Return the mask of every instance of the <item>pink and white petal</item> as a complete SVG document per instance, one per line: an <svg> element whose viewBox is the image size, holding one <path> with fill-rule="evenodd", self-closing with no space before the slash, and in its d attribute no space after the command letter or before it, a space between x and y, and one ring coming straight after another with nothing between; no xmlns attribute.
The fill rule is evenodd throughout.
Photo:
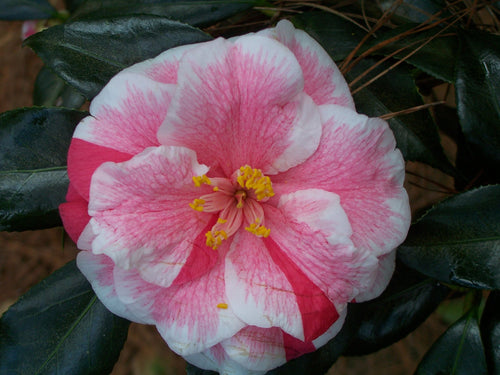
<svg viewBox="0 0 500 375"><path fill-rule="evenodd" d="M110 311L116 315L129 320L143 324L149 324L150 322L131 312L119 298L116 291L114 283L113 272L115 266L112 260L108 257L104 255L96 255L86 251L81 251L77 256L77 266L91 284L94 291L100 300L106 307Z"/></svg>
<svg viewBox="0 0 500 375"><path fill-rule="evenodd" d="M145 148L159 145L156 135L159 127L165 118L169 104L175 90L175 85L164 84L156 82L144 76L124 71L116 75L93 100L90 106L91 115L82 120L75 130L74 137L102 146L126 153L133 154L141 153Z"/></svg>
<svg viewBox="0 0 500 375"><path fill-rule="evenodd" d="M214 215L212 221L194 238L186 238L176 245L171 248L168 253L162 252L153 253L142 258L140 264L137 269L142 278L146 281L160 286L167 287L171 285L176 285L188 282L201 276L214 266L219 255L206 245L206 238L205 233L210 230L218 218Z"/></svg>
<svg viewBox="0 0 500 375"><path fill-rule="evenodd" d="M75 244L90 219L88 212L88 202L78 194L71 183L70 183L66 197L67 202L63 203L59 206L59 211L65 230L73 241Z"/></svg>
<svg viewBox="0 0 500 375"><path fill-rule="evenodd" d="M268 38L251 35L239 38L234 44L221 38L193 49L181 59L178 74L178 88L172 101L165 121L159 129L158 138L162 144L183 146L196 150L200 162L213 167L220 166L227 177L244 164L269 172L278 168L282 170L303 161L316 149L322 128L316 119L314 104L307 96L302 94L303 84L301 69L292 53L281 44ZM295 156L288 151L289 162L282 161L273 166L274 162L292 146L296 151L301 137L303 150ZM312 115L312 120L305 121L306 114Z"/></svg>
<svg viewBox="0 0 500 375"><path fill-rule="evenodd" d="M275 28L261 31L257 34L266 36L277 40L285 45L293 52L299 63L302 69L304 78L304 90L314 101L318 105L329 104L333 104L355 109L354 102L347 83L336 65L324 49L310 36L304 31L297 29L287 20L281 20Z"/></svg>
<svg viewBox="0 0 500 375"><path fill-rule="evenodd" d="M264 328L279 327L290 334L300 338L304 337L302 317L293 288L283 273L271 258L266 247L261 239L247 231L241 230L234 235L230 250L226 257L225 277L226 281L226 293L230 304L237 316L247 324Z"/></svg>
<svg viewBox="0 0 500 375"><path fill-rule="evenodd" d="M347 108L336 106L322 106L320 110L323 126L323 130L320 146L312 157L302 164L273 178L273 189L277 195L313 187L334 192L340 197L341 204L349 219L353 232L351 239L356 247L371 252L376 256L387 253L399 245L405 238L410 222L409 207L407 195L402 185L404 178L404 161L399 150L395 149L395 139L386 122L377 118L369 118Z"/></svg>
<svg viewBox="0 0 500 375"><path fill-rule="evenodd" d="M385 290L391 279L395 269L395 265L396 251L393 251L383 255L378 258L379 264L377 268L377 273L373 283L370 287L363 291L355 297L355 302L358 303L367 301L375 298L379 296Z"/></svg>
<svg viewBox="0 0 500 375"><path fill-rule="evenodd" d="M115 283L119 297L131 311L146 314L153 320L159 332L172 350L183 356L203 351L238 332L245 324L235 316L230 306L220 306L229 303L225 294L224 275L224 266L221 260L216 266L199 278L183 284L164 288L145 282L136 272L135 278L130 276L130 271L124 271L115 266Z"/></svg>
<svg viewBox="0 0 500 375"><path fill-rule="evenodd" d="M68 175L72 185L77 193L83 197L87 202L89 199L89 192L92 175L99 166L104 163L110 161L117 163L127 161L133 156L132 154L120 152L114 149L97 145L74 137L71 142L68 154Z"/></svg>
<svg viewBox="0 0 500 375"><path fill-rule="evenodd" d="M271 236L284 252L307 276L312 282L320 288L337 307L343 306L368 285L371 285L377 263L376 257L354 247L350 239L351 229L348 219L340 203L339 197L335 194L327 191L316 189L307 189L280 196L278 209L266 205L266 221L271 229Z"/></svg>
<svg viewBox="0 0 500 375"><path fill-rule="evenodd" d="M125 69L123 72L132 73L143 75L156 82L167 84L177 84L177 74L180 60L186 52L197 45L183 45L177 47L171 48L155 57L133 65Z"/></svg>
<svg viewBox="0 0 500 375"><path fill-rule="evenodd" d="M192 176L202 175L208 171L207 167L197 163L194 151L183 148L162 146L148 149L125 163L106 163L99 167L93 175L90 192L89 213L92 217L90 224L96 236L92 243L92 251L97 254L103 253L112 258L121 268L139 267L142 261L148 263L152 256L158 257L167 263L181 261L174 251L183 240L191 238L193 243L201 231L206 227L211 216L192 210L189 205L200 193L200 188L196 188L192 182ZM168 260L171 253L172 259Z"/></svg>
<svg viewBox="0 0 500 375"><path fill-rule="evenodd" d="M221 375L263 375L268 371L256 371L247 369L229 357L223 348L221 344L218 344L202 352L189 355L184 357L188 362L202 369L217 371Z"/></svg>
<svg viewBox="0 0 500 375"><path fill-rule="evenodd" d="M229 357L245 368L260 371L266 371L278 367L286 362L286 355L283 340L283 332L277 327L267 328L263 328L252 326L247 326L233 336L221 342L221 345Z"/></svg>
<svg viewBox="0 0 500 375"><path fill-rule="evenodd" d="M305 342L298 339L283 332L284 347L285 347L287 362L293 359L316 350L325 344L339 333L345 321L347 310L348 309L339 310L339 318L328 328L326 332L314 340Z"/></svg>
<svg viewBox="0 0 500 375"><path fill-rule="evenodd" d="M280 246L276 243L272 237L263 238L263 240L273 260L286 276L293 287L302 318L304 335L303 338L307 342L313 340L325 332L331 324L337 320L338 316L336 306L318 286L312 282L299 266L290 259Z"/></svg>

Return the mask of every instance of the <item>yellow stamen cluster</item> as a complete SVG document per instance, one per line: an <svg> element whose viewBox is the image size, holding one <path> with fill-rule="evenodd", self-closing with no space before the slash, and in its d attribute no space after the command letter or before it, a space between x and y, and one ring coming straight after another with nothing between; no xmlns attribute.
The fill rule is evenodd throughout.
<svg viewBox="0 0 500 375"><path fill-rule="evenodd" d="M274 192L272 188L272 183L269 177L262 174L262 171L259 169L254 169L247 165L239 168L241 175L237 177L237 181L239 185L243 188L248 189L254 189L258 201L263 199L274 196Z"/></svg>
<svg viewBox="0 0 500 375"><path fill-rule="evenodd" d="M211 185L211 181L210 180L206 175L201 175L203 176L194 176L192 177L194 184L196 187L200 187L203 184Z"/></svg>
<svg viewBox="0 0 500 375"><path fill-rule="evenodd" d="M201 199L194 199L193 203L190 203L189 206L193 209L197 211L202 212L203 210L203 205L205 202L205 200Z"/></svg>
<svg viewBox="0 0 500 375"><path fill-rule="evenodd" d="M262 237L267 238L270 234L270 229L262 225L260 225L260 219L257 218L254 223L250 224L249 228L248 226L244 228L251 233L255 234L258 237Z"/></svg>
<svg viewBox="0 0 500 375"><path fill-rule="evenodd" d="M215 250L219 247L223 240L227 240L228 236L226 232L223 230L212 230L210 231L209 231L205 234L206 238L206 245L210 247Z"/></svg>

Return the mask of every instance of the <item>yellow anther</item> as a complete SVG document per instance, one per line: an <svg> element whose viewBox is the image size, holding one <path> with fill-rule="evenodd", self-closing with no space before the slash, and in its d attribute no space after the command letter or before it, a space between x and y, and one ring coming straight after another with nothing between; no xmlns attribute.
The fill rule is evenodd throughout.
<svg viewBox="0 0 500 375"><path fill-rule="evenodd" d="M219 191L219 187L215 186L214 188L213 186L213 191L215 192Z"/></svg>
<svg viewBox="0 0 500 375"><path fill-rule="evenodd" d="M203 205L205 202L205 200L201 199L194 199L193 203L190 203L189 206L193 209L197 211L202 212L203 210Z"/></svg>
<svg viewBox="0 0 500 375"><path fill-rule="evenodd" d="M217 308L224 309L228 309L228 304L226 303L219 303L218 305L217 303Z"/></svg>
<svg viewBox="0 0 500 375"><path fill-rule="evenodd" d="M243 188L250 189L254 189L258 201L263 199L274 196L271 179L267 176L263 175L261 169L253 169L247 165L242 167L238 170L242 173L237 178L238 184Z"/></svg>
<svg viewBox="0 0 500 375"><path fill-rule="evenodd" d="M228 221L219 217L217 221L217 223L222 224L226 223Z"/></svg>
<svg viewBox="0 0 500 375"><path fill-rule="evenodd" d="M262 225L260 225L260 219L257 218L254 223L250 224L250 226L245 228L249 232L254 234L258 237L262 237L267 238L270 234L270 229Z"/></svg>
<svg viewBox="0 0 500 375"><path fill-rule="evenodd" d="M219 230L221 231L209 231L205 234L206 238L206 245L210 247L215 250L219 247L223 240L225 240L228 238L227 233L223 230Z"/></svg>
<svg viewBox="0 0 500 375"><path fill-rule="evenodd" d="M196 187L200 187L203 184L211 185L211 181L210 180L206 175L201 175L203 176L194 176L192 177L194 184Z"/></svg>

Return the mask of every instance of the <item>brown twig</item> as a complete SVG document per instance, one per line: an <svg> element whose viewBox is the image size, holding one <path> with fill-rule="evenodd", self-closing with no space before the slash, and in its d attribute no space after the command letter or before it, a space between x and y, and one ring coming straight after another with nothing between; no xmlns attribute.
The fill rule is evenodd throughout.
<svg viewBox="0 0 500 375"><path fill-rule="evenodd" d="M405 115L409 114L431 107L447 103L444 101L436 101L438 102L427 103L422 105L416 106L399 111L395 112L388 113L378 117L382 118L380 119L388 120L397 116Z"/></svg>

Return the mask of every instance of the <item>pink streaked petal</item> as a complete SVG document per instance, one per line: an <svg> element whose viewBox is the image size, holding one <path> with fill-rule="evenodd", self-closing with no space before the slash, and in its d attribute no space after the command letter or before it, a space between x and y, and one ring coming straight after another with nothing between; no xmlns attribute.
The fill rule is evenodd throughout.
<svg viewBox="0 0 500 375"><path fill-rule="evenodd" d="M93 174L98 167L105 162L111 161L119 163L130 159L132 156L131 154L119 152L114 149L97 145L77 138L73 138L68 153L68 176L75 191L86 200L89 201L89 192L91 179Z"/></svg>
<svg viewBox="0 0 500 375"><path fill-rule="evenodd" d="M93 289L101 302L114 314L129 320L143 324L151 323L141 318L135 314L131 312L119 298L116 292L113 275L114 263L110 258L104 255L96 255L86 251L81 251L77 256L77 265L80 270L90 282Z"/></svg>
<svg viewBox="0 0 500 375"><path fill-rule="evenodd" d="M59 211L65 230L73 241L75 244L90 219L88 212L88 202L79 195L70 182L67 195L67 202L63 203L59 206Z"/></svg>
<svg viewBox="0 0 500 375"><path fill-rule="evenodd" d="M399 150L395 149L395 139L386 122L377 118L368 118L347 108L336 106L321 106L320 111L323 124L323 132L319 148L312 157L302 164L273 178L273 188L277 195L313 187L334 192L340 197L341 204L349 219L353 232L351 239L356 247L371 252L376 256L389 252L400 244L405 238L410 222L408 198L402 186L404 178L404 161ZM309 181L315 181L313 186Z"/></svg>
<svg viewBox="0 0 500 375"><path fill-rule="evenodd" d="M355 299L356 303L367 301L373 299L377 297L385 290L391 279L394 272L395 266L396 250L383 255L378 258L379 264L377 268L377 273L374 280L373 285L356 296Z"/></svg>
<svg viewBox="0 0 500 375"><path fill-rule="evenodd" d="M247 164L266 172L286 169L304 160L316 149L321 130L315 106L311 99L302 93L303 83L301 69L292 53L281 44L268 38L253 35L239 38L235 43L219 39L193 49L181 59L178 75L178 88L170 106L168 114L157 135L162 144L183 146L196 150L200 161L212 167L220 166L228 177L237 169ZM302 149L297 146L300 138ZM289 147L295 150L286 152ZM281 160L286 157L292 160Z"/></svg>
<svg viewBox="0 0 500 375"><path fill-rule="evenodd" d="M309 189L299 191L281 196L278 208L266 207L266 218L271 231L271 236L291 260L298 265L311 281L320 288L337 307L341 306L352 300L361 290L372 283L378 261L376 257L354 247L350 239L351 229L348 219L340 203L339 197L335 194L327 191L316 189Z"/></svg>
<svg viewBox="0 0 500 375"><path fill-rule="evenodd" d="M138 269L138 272L145 281L164 287L185 283L201 276L214 266L219 255L205 244L206 240L205 234L213 225L217 219L215 214L212 219L204 229L194 238L187 238L182 241L171 249L168 253L152 254L149 256L144 256Z"/></svg>
<svg viewBox="0 0 500 375"><path fill-rule="evenodd" d="M324 292L309 279L298 266L287 255L274 240L271 236L263 240L274 262L287 277L293 288L302 318L304 335L299 337L305 341L311 341L323 334L338 318L338 314L335 306L327 297Z"/></svg>
<svg viewBox="0 0 500 375"><path fill-rule="evenodd" d="M283 343L283 336L282 331L278 327L268 328L263 328L252 326L247 326L233 336L221 342L222 346L230 358L246 368L258 371L266 371L278 367L286 362L286 358L285 349Z"/></svg>
<svg viewBox="0 0 500 375"><path fill-rule="evenodd" d="M147 283L141 279L137 273L135 277L130 275L130 271L124 271L115 266L115 283L119 297L131 311L140 313L144 311L151 317L159 332L172 349L180 355L188 355L202 351L233 335L246 325L235 316L230 306L221 309L220 304L229 303L225 294L224 275L224 266L222 260L208 272L199 278L185 284L163 288Z"/></svg>
<svg viewBox="0 0 500 375"><path fill-rule="evenodd" d="M184 45L169 49L154 58L135 64L124 70L126 72L144 75L154 81L166 84L177 84L177 73L179 65L179 61L186 52L196 46L194 45Z"/></svg>
<svg viewBox="0 0 500 375"><path fill-rule="evenodd" d="M85 226L76 243L79 250L80 249L81 250L92 251L92 243L96 236L95 232L94 232L91 224L89 220L89 223Z"/></svg>
<svg viewBox="0 0 500 375"><path fill-rule="evenodd" d="M299 63L302 69L304 78L304 90L314 101L317 105L330 104L340 105L354 109L354 103L346 81L331 58L321 46L310 36L302 30L295 29L291 22L283 20L277 24L276 28L263 30L257 35L263 35L277 40L285 45L293 52Z"/></svg>
<svg viewBox="0 0 500 375"><path fill-rule="evenodd" d="M218 344L202 352L184 356L185 359L190 363L202 369L217 371L221 374L242 375L263 375L268 371L259 371L249 370L230 358L225 351L221 344Z"/></svg>
<svg viewBox="0 0 500 375"><path fill-rule="evenodd" d="M96 236L92 244L93 253L103 253L109 256L122 268L139 267L142 261L149 263L152 258L160 259L166 263L186 262L176 251L178 245L185 240L194 242L200 232L206 227L211 216L191 209L188 204L201 192L192 184L192 176L201 175L207 172L208 168L197 163L195 152L184 148L162 146L148 149L124 163L104 163L93 175L90 192L89 213L92 217L90 223Z"/></svg>
<svg viewBox="0 0 500 375"><path fill-rule="evenodd" d="M304 337L302 318L293 287L283 273L270 256L261 238L259 238L247 231L241 230L234 235L230 250L226 258L226 268L225 272L226 286L226 292L230 303L236 315L247 324L265 328L274 327L280 327L285 331L297 337Z"/></svg>
<svg viewBox="0 0 500 375"><path fill-rule="evenodd" d="M123 153L137 154L146 148L159 145L156 134L166 115L168 107L175 89L175 85L162 84L140 75L124 71L114 77L93 100L90 106L91 116L86 117L76 128L74 137L102 146L114 149Z"/></svg>

